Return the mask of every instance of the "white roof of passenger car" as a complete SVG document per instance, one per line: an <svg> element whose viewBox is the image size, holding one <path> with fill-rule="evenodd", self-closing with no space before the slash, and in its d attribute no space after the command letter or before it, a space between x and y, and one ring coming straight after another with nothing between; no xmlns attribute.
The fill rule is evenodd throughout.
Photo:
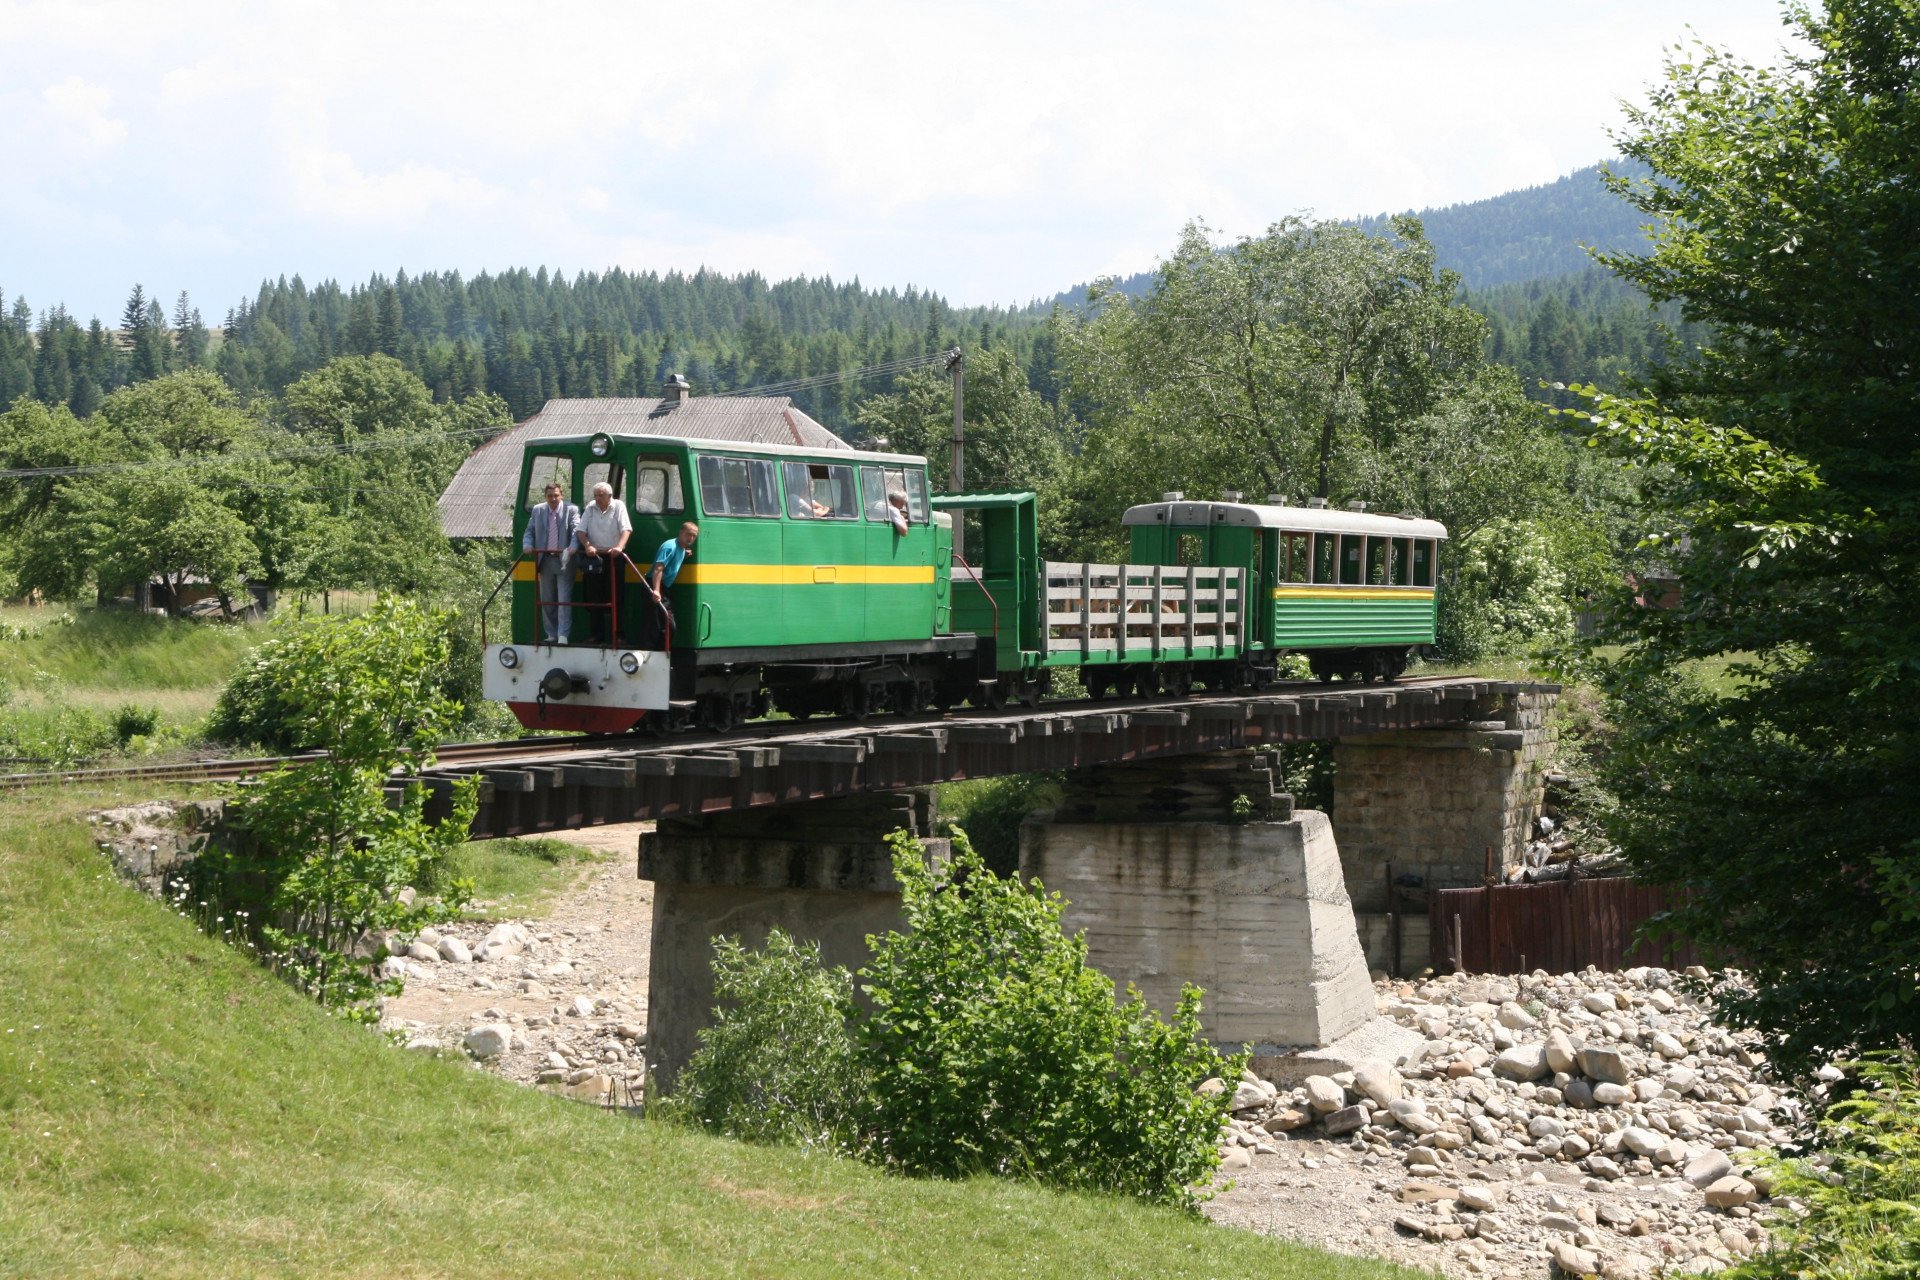
<svg viewBox="0 0 1920 1280"><path fill-rule="evenodd" d="M1137 505L1126 510L1122 523L1127 526L1162 524L1185 528L1222 524L1230 526L1276 528L1288 531L1342 533L1409 538L1447 539L1447 530L1440 522L1411 516L1311 507L1179 500Z"/></svg>

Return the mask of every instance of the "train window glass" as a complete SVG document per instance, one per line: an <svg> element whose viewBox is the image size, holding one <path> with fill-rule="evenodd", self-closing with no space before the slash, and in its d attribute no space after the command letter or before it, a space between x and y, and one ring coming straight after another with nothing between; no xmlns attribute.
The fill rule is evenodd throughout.
<svg viewBox="0 0 1920 1280"><path fill-rule="evenodd" d="M772 463L764 460L702 456L699 462L702 507L706 514L737 516L778 516L779 506Z"/></svg>
<svg viewBox="0 0 1920 1280"><path fill-rule="evenodd" d="M1331 584L1337 582L1336 535L1315 533L1311 535L1312 547L1312 582L1316 584Z"/></svg>
<svg viewBox="0 0 1920 1280"><path fill-rule="evenodd" d="M574 488L574 461L570 456L557 454L536 454L529 463L527 489L523 506L529 508L544 501L544 491L547 484L556 483L562 487L563 501L572 502L577 498Z"/></svg>
<svg viewBox="0 0 1920 1280"><path fill-rule="evenodd" d="M1433 586L1433 541L1424 539L1414 541L1412 545L1412 586Z"/></svg>
<svg viewBox="0 0 1920 1280"><path fill-rule="evenodd" d="M924 472L916 469L905 472L905 488L909 502L909 518L912 523L924 524L929 522L927 487Z"/></svg>
<svg viewBox="0 0 1920 1280"><path fill-rule="evenodd" d="M889 519L886 511L888 494L899 491L908 497L908 517L910 523L924 524L928 521L924 474L903 469L862 466L861 470L862 503L868 519L874 521L885 521Z"/></svg>
<svg viewBox="0 0 1920 1280"><path fill-rule="evenodd" d="M1310 536L1304 533L1283 533L1281 537L1284 550L1281 581L1306 584L1311 578Z"/></svg>
<svg viewBox="0 0 1920 1280"><path fill-rule="evenodd" d="M634 514L656 514L684 511L685 505L680 468L675 459L662 457L642 457L636 460L633 508Z"/></svg>
<svg viewBox="0 0 1920 1280"><path fill-rule="evenodd" d="M1391 539L1390 551L1389 574L1390 585L1405 586L1409 584L1410 553L1410 544L1409 539Z"/></svg>
<svg viewBox="0 0 1920 1280"><path fill-rule="evenodd" d="M1183 566L1199 566L1203 561L1201 536L1196 533L1182 533L1177 535L1176 563Z"/></svg>
<svg viewBox="0 0 1920 1280"><path fill-rule="evenodd" d="M854 494L853 471L852 467L796 462L787 462L783 466L787 498L787 515L797 519L857 519L857 504Z"/></svg>
<svg viewBox="0 0 1920 1280"><path fill-rule="evenodd" d="M1388 539L1370 536L1366 541L1366 581L1372 585L1387 585L1387 577Z"/></svg>
<svg viewBox="0 0 1920 1280"><path fill-rule="evenodd" d="M591 502L594 485L606 482L612 488L614 499L621 499L624 479L624 469L620 464L604 461L597 461L588 464L584 471L582 481L582 503Z"/></svg>

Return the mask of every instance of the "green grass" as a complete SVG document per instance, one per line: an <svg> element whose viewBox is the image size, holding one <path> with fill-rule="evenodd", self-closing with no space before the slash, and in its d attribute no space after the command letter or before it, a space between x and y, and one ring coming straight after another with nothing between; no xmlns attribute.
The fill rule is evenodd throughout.
<svg viewBox="0 0 1920 1280"><path fill-rule="evenodd" d="M238 659L256 645L263 634L258 626L189 621L120 611L80 609L68 625L37 625L36 633L24 639L0 641L0 676L16 684L30 685L36 672L44 672L75 688L110 690L216 690L224 683ZM55 610L11 611L9 619L36 628L36 619L57 617Z"/></svg>
<svg viewBox="0 0 1920 1280"><path fill-rule="evenodd" d="M465 877L473 881L475 899L491 905L469 913L473 919L496 919L545 914L553 899L574 885L587 870L605 860L597 850L550 837L525 837L471 842L454 850L439 877L421 888L433 892L446 878Z"/></svg>
<svg viewBox="0 0 1920 1280"><path fill-rule="evenodd" d="M536 1276L1219 1276L1348 1280L1413 1274L1380 1263L1336 1257L1139 1205L993 1181L943 1182L894 1179L858 1163L740 1145L548 1097L449 1061L409 1054L323 1013L236 954L112 879L74 813L129 797L67 793L0 802L0 1276L380 1276L486 1278Z"/></svg>

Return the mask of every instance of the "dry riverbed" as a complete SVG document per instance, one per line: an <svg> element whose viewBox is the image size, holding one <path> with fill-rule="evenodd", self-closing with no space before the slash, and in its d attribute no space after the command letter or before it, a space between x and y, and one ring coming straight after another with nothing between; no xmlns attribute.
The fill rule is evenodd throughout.
<svg viewBox="0 0 1920 1280"><path fill-rule="evenodd" d="M1723 1030L1666 970L1638 969L1622 974L1440 978L1424 983L1377 983L1380 1011L1426 1037L1415 1060L1369 1066L1286 1090L1252 1080L1237 1083L1237 1109L1222 1176L1233 1184L1206 1206L1216 1221L1335 1249L1425 1266L1455 1277L1543 1277L1554 1271L1619 1278L1717 1269L1763 1243L1766 1179L1740 1169L1741 1152L1779 1142L1778 1108L1791 1105L1764 1084L1755 1052ZM542 917L448 928L409 949L406 994L387 1002L384 1025L418 1047L463 1050L503 1077L597 1104L638 1104L644 1075L651 885L633 876L638 824L588 829L568 836L610 854Z"/></svg>

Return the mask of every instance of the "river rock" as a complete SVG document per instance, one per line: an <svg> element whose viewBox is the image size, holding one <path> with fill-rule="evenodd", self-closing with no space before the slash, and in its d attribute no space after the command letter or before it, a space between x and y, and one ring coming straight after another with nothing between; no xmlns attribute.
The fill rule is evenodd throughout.
<svg viewBox="0 0 1920 1280"><path fill-rule="evenodd" d="M1595 1081L1625 1086L1630 1082L1631 1076L1624 1056L1617 1050L1590 1046L1581 1050L1578 1055L1580 1069Z"/></svg>
<svg viewBox="0 0 1920 1280"><path fill-rule="evenodd" d="M1687 1050L1676 1037L1667 1032L1662 1031L1655 1034L1652 1041L1652 1046L1655 1052L1666 1059L1678 1059L1685 1056Z"/></svg>
<svg viewBox="0 0 1920 1280"><path fill-rule="evenodd" d="M1426 1111L1423 1105L1418 1100L1402 1098L1392 1102L1388 1109L1401 1126L1420 1137L1435 1132L1441 1128L1441 1122Z"/></svg>
<svg viewBox="0 0 1920 1280"><path fill-rule="evenodd" d="M1664 1136L1655 1131L1633 1125L1620 1132L1620 1145L1635 1155L1650 1157L1667 1142Z"/></svg>
<svg viewBox="0 0 1920 1280"><path fill-rule="evenodd" d="M1368 1114L1366 1109L1356 1104L1338 1110L1327 1116L1325 1123L1326 1132L1331 1136L1339 1136L1355 1132L1367 1124Z"/></svg>
<svg viewBox="0 0 1920 1280"><path fill-rule="evenodd" d="M1236 1085L1229 1107L1231 1111L1242 1112L1260 1109L1269 1101L1270 1095L1253 1083L1242 1081Z"/></svg>
<svg viewBox="0 0 1920 1280"><path fill-rule="evenodd" d="M1544 1048L1539 1045L1517 1045L1502 1052L1494 1061L1493 1069L1496 1074L1509 1079L1524 1082L1539 1080L1550 1074Z"/></svg>
<svg viewBox="0 0 1920 1280"><path fill-rule="evenodd" d="M488 1059L496 1057L505 1052L512 1043L513 1029L505 1023L489 1023L477 1027L468 1032L464 1039L464 1045L471 1055L479 1059Z"/></svg>
<svg viewBox="0 0 1920 1280"><path fill-rule="evenodd" d="M1346 1091L1326 1076L1313 1075L1307 1077L1304 1084L1310 1106L1316 1111L1325 1114L1337 1111L1346 1105Z"/></svg>
<svg viewBox="0 0 1920 1280"><path fill-rule="evenodd" d="M1757 1191L1752 1183L1741 1177L1730 1175L1715 1181L1705 1189L1705 1199L1708 1207L1724 1209L1749 1204L1757 1198Z"/></svg>
<svg viewBox="0 0 1920 1280"><path fill-rule="evenodd" d="M442 958L435 947L421 940L417 939L408 946L406 953L407 959L423 963L436 963Z"/></svg>
<svg viewBox="0 0 1920 1280"><path fill-rule="evenodd" d="M469 964L473 959L471 951L463 941L456 937L447 936L441 938L437 946L437 950L441 958L451 963Z"/></svg>
<svg viewBox="0 0 1920 1280"><path fill-rule="evenodd" d="M1634 1101L1636 1096L1631 1088L1609 1082L1592 1085L1590 1096L1595 1105L1610 1106L1619 1106L1628 1104Z"/></svg>
<svg viewBox="0 0 1920 1280"><path fill-rule="evenodd" d="M1354 1090L1369 1099L1379 1108L1386 1108L1405 1095L1404 1081L1393 1067L1383 1062L1369 1060L1361 1063L1354 1070Z"/></svg>
<svg viewBox="0 0 1920 1280"><path fill-rule="evenodd" d="M1577 1066L1577 1053L1570 1038L1563 1032L1556 1030L1549 1034L1544 1046L1547 1063L1553 1073L1571 1073Z"/></svg>
<svg viewBox="0 0 1920 1280"><path fill-rule="evenodd" d="M1557 1241L1552 1244L1550 1251L1554 1262L1561 1272L1570 1277L1584 1277L1596 1274L1598 1267L1598 1260L1596 1255L1567 1241Z"/></svg>
<svg viewBox="0 0 1920 1280"><path fill-rule="evenodd" d="M1500 1005L1496 1018L1499 1025L1518 1031L1530 1030L1538 1026L1538 1020L1522 1006L1511 1000Z"/></svg>

